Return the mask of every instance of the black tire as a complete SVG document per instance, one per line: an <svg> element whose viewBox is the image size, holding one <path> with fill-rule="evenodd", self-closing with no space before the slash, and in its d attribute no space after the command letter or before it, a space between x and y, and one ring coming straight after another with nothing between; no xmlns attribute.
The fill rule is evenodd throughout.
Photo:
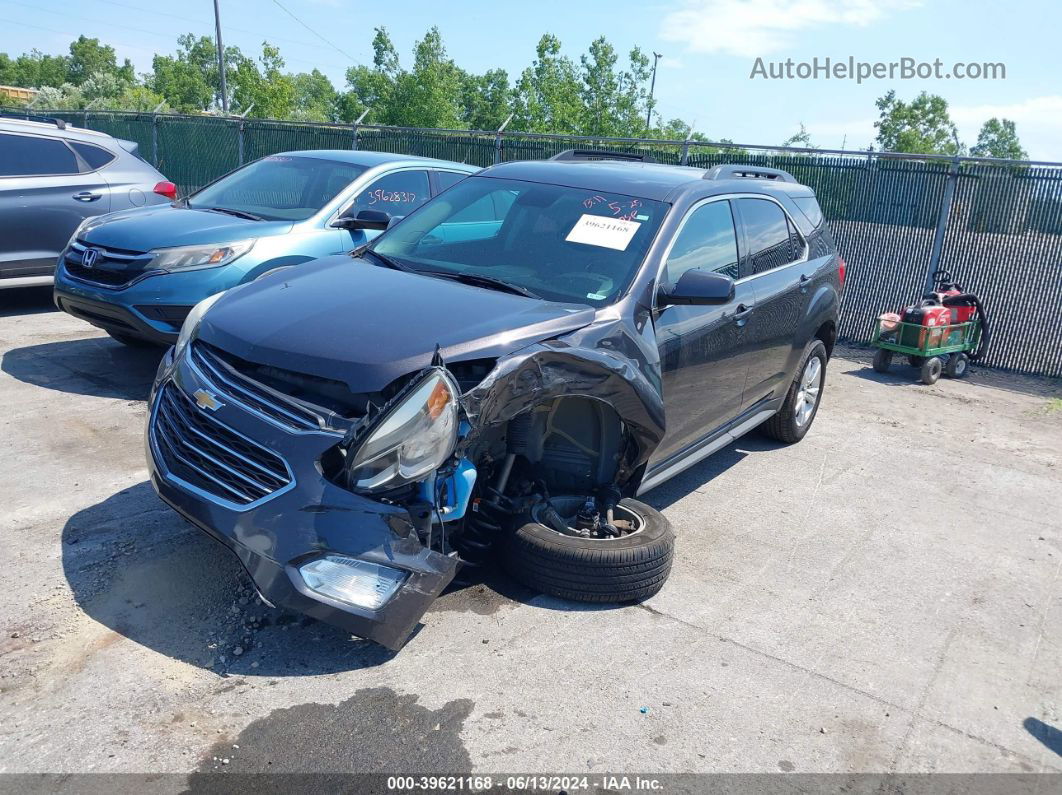
<svg viewBox="0 0 1062 795"><path fill-rule="evenodd" d="M907 359L910 366L916 368L921 368L924 364L927 358L919 356L908 355Z"/></svg>
<svg viewBox="0 0 1062 795"><path fill-rule="evenodd" d="M927 358L921 367L920 376L922 383L929 385L936 383L939 379L943 370L943 365L940 358L936 357Z"/></svg>
<svg viewBox="0 0 1062 795"><path fill-rule="evenodd" d="M505 537L500 549L502 564L513 577L528 587L547 594L576 601L600 603L618 603L644 600L658 592L670 573L674 548L674 534L667 518L649 506L633 499L622 499L620 505L641 517L644 525L639 532L616 539L591 539L559 533L534 520L528 511L514 520L515 531ZM581 503L584 498L555 497L552 502L560 509L560 503L566 499L574 499Z"/></svg>
<svg viewBox="0 0 1062 795"><path fill-rule="evenodd" d="M944 367L944 374L949 378L963 378L968 372L968 358L965 353L960 352L950 354Z"/></svg>
<svg viewBox="0 0 1062 795"><path fill-rule="evenodd" d="M158 347L155 343L135 336L108 330L105 332L113 339L126 346L134 348L147 348Z"/></svg>
<svg viewBox="0 0 1062 795"><path fill-rule="evenodd" d="M769 437L785 443L797 443L804 437L813 423L821 402L821 395L824 390L827 360L826 348L821 340L815 340L806 350L780 410L759 427ZM800 382L810 359L815 357L819 358L821 366L819 382L819 395L809 418L802 424L797 421L798 397L800 390Z"/></svg>
<svg viewBox="0 0 1062 795"><path fill-rule="evenodd" d="M888 372L891 366L893 355L891 351L878 348L874 355L872 365L874 370L880 373L884 373Z"/></svg>

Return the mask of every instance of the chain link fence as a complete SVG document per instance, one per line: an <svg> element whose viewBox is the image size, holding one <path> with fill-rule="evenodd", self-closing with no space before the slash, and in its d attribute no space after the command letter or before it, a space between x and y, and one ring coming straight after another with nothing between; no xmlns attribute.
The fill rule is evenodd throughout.
<svg viewBox="0 0 1062 795"><path fill-rule="evenodd" d="M484 166L505 161L546 158L569 148L587 147L649 154L661 162L705 168L728 161L784 168L815 190L849 268L841 316L840 337L853 341L867 340L873 317L918 299L935 268L947 269L966 288L980 294L988 310L995 338L985 364L1032 374L1062 377L1062 164L779 148L745 145L458 130L423 129L96 111L33 111L139 143L141 155L176 183L184 196L242 164L275 152L305 149L364 149L447 159Z"/></svg>

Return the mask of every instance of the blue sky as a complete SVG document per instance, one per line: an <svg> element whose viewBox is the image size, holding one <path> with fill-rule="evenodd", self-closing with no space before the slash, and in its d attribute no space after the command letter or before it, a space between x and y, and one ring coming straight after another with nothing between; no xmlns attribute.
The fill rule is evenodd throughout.
<svg viewBox="0 0 1062 795"><path fill-rule="evenodd" d="M905 99L927 89L948 99L962 139L971 145L982 122L993 115L1012 118L1032 158L1062 161L1062 65L1057 57L1062 5L1058 0L1013 0L1009 3L950 0L658 0L654 2L504 2L480 0L377 2L358 0L281 0L296 16L343 51L328 46L269 0L221 0L225 39L247 52L257 52L264 38L280 46L290 69L304 72L316 66L342 86L344 69L354 61L370 62L373 27L387 26L407 66L414 41L432 24L439 27L452 57L466 69L478 71L501 65L514 77L533 59L535 43L544 31L558 35L570 55L576 58L596 35L605 34L622 53L635 45L664 54L656 83L661 115L684 118L709 137L777 145L805 123L816 146L862 148L873 140L874 99L892 87ZM155 52L172 52L178 33L213 34L212 0L4 0L0 8L0 50L15 54L35 47L48 52L61 52L78 33L100 37L144 71ZM830 80L753 81L749 76L758 55L768 61L808 61L814 57L888 62L908 57L921 61L942 60L946 71L956 62L1003 62L1006 66L1006 80L935 79L846 81Z"/></svg>

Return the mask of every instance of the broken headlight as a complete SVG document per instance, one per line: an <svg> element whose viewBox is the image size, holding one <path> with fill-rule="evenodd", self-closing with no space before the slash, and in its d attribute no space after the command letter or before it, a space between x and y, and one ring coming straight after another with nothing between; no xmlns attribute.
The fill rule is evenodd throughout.
<svg viewBox="0 0 1062 795"><path fill-rule="evenodd" d="M458 388L448 373L442 368L434 368L414 385L407 395L385 415L352 453L348 470L348 484L355 490L368 492L390 489L420 480L439 468L452 454L456 443L458 424Z"/></svg>

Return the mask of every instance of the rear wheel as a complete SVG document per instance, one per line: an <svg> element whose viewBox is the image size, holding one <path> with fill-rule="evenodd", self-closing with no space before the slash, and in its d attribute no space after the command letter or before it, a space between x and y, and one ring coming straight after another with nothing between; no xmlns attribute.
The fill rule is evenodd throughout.
<svg viewBox="0 0 1062 795"><path fill-rule="evenodd" d="M816 340L807 350L780 410L762 425L763 432L770 437L786 443L794 443L799 441L805 436L816 416L824 384L827 358L825 346L821 340Z"/></svg>
<svg viewBox="0 0 1062 795"><path fill-rule="evenodd" d="M872 366L874 370L880 373L884 373L889 371L892 361L893 355L891 351L879 348L874 354Z"/></svg>
<svg viewBox="0 0 1062 795"><path fill-rule="evenodd" d="M921 381L927 385L932 385L938 381L943 371L943 365L939 357L931 357L926 359L921 368L920 375Z"/></svg>
<svg viewBox="0 0 1062 795"><path fill-rule="evenodd" d="M120 332L107 330L107 334L113 339L128 347L141 348L147 348L156 347L155 344L147 340Z"/></svg>
<svg viewBox="0 0 1062 795"><path fill-rule="evenodd" d="M576 529L563 533L547 524L542 515L547 508L545 501L537 503L514 519L515 530L501 544L502 564L512 576L530 588L563 598L587 602L613 603L643 600L658 592L669 575L673 558L674 535L667 518L649 506L633 499L624 499L615 507L613 525L622 533L617 537L575 535ZM566 524L575 525L575 518L587 498L578 496L551 498L550 503Z"/></svg>
<svg viewBox="0 0 1062 795"><path fill-rule="evenodd" d="M968 358L965 353L959 352L950 354L944 368L945 375L950 378L962 378L968 373Z"/></svg>

